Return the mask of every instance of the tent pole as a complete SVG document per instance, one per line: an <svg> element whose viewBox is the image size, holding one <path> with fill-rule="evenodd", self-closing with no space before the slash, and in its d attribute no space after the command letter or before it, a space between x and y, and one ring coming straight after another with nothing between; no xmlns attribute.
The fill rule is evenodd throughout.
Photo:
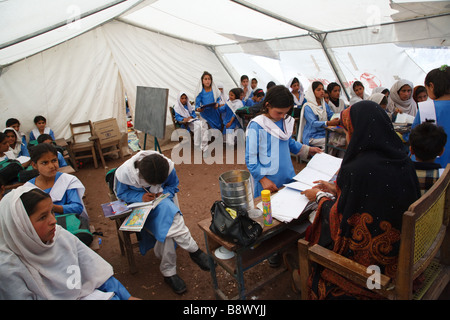
<svg viewBox="0 0 450 320"><path fill-rule="evenodd" d="M223 59L217 52L215 48L216 47L211 46L207 47L214 53L217 59L218 59L222 66L228 74L233 81L237 88L239 85L236 81L234 76L232 74L227 66L227 65L223 60Z"/></svg>
<svg viewBox="0 0 450 320"><path fill-rule="evenodd" d="M341 86L348 100L349 101L350 101L350 97L345 87L343 79L345 79L341 70L337 62L333 53L329 50L325 44L326 36L324 37L323 34L316 34L311 36L320 43L329 63Z"/></svg>

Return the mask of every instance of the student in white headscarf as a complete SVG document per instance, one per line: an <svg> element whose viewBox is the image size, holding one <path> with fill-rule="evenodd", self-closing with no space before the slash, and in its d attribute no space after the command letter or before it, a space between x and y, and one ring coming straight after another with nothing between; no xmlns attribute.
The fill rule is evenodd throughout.
<svg viewBox="0 0 450 320"><path fill-rule="evenodd" d="M134 299L120 282L113 277L113 267L90 248L83 244L80 240L57 224L52 210L53 204L49 195L37 188L23 186L10 191L0 202L0 267L0 300L20 300L24 299L43 300L61 300L84 299L95 291L114 292L112 299Z"/></svg>
<svg viewBox="0 0 450 320"><path fill-rule="evenodd" d="M389 114L394 116L398 113L405 113L410 115L415 116L417 112L417 104L414 100L412 94L414 86L409 80L402 79L396 81L391 88L389 97L388 101L387 110Z"/></svg>
<svg viewBox="0 0 450 320"><path fill-rule="evenodd" d="M327 90L329 94L329 100L328 104L331 110L335 113L339 113L345 109L346 107L345 103L344 103L343 99L340 98L341 91L341 87L338 83L334 82L333 82L329 84L328 83Z"/></svg>
<svg viewBox="0 0 450 320"><path fill-rule="evenodd" d="M291 92L293 96L294 100L294 106L292 114L293 117L299 117L301 108L306 101L305 96L304 89L300 81L296 77L292 77L288 82L286 86Z"/></svg>
<svg viewBox="0 0 450 320"><path fill-rule="evenodd" d="M331 120L333 113L329 107L325 102L324 97L324 88L322 83L318 81L314 81L311 85L310 89L305 94L307 101L304 105L301 111L299 132L297 140L307 145L317 147L324 149L325 145L325 126L335 126L339 124L339 119L337 118Z"/></svg>
<svg viewBox="0 0 450 320"><path fill-rule="evenodd" d="M360 101L365 100L369 97L368 94L366 94L364 90L365 90L364 86L361 81L355 81L352 86L351 89L351 95L350 102L350 106Z"/></svg>
<svg viewBox="0 0 450 320"><path fill-rule="evenodd" d="M373 93L367 100L373 101L374 102L381 106L382 109L386 111L388 99L385 94L381 93Z"/></svg>
<svg viewBox="0 0 450 320"><path fill-rule="evenodd" d="M206 150L208 143L208 127L206 121L198 118L194 109L191 105L188 98L187 94L183 91L179 93L177 100L174 107L175 119L180 123L182 123L182 128L185 128L189 131L194 133L194 146L201 149L202 151Z"/></svg>

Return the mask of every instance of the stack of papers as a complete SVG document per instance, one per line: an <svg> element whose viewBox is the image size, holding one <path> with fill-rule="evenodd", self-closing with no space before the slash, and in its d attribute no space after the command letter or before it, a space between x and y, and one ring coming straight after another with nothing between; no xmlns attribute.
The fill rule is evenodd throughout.
<svg viewBox="0 0 450 320"><path fill-rule="evenodd" d="M287 223L295 219L298 219L304 209L309 202L305 195L300 194L303 191L311 188L315 185L314 181L321 180L330 181L340 168L342 160L325 153L321 153L313 156L306 167L298 174L294 178L295 182L285 184L285 188L279 191L271 197L272 216L278 220ZM262 210L262 202L256 206Z"/></svg>

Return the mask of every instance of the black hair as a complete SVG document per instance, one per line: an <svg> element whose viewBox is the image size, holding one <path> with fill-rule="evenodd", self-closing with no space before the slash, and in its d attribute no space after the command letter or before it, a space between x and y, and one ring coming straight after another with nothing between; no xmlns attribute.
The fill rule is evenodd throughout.
<svg viewBox="0 0 450 320"><path fill-rule="evenodd" d="M207 71L204 71L201 77L202 88L203 86L203 80L204 76L209 75L211 79L211 83L213 80L212 74Z"/></svg>
<svg viewBox="0 0 450 320"><path fill-rule="evenodd" d="M380 106L383 105L387 105L388 103L388 99L385 95L380 102L379 104Z"/></svg>
<svg viewBox="0 0 450 320"><path fill-rule="evenodd" d="M261 89L256 89L254 92L254 96L257 97L264 97L265 94L263 90Z"/></svg>
<svg viewBox="0 0 450 320"><path fill-rule="evenodd" d="M419 125L413 128L411 131L409 139L411 148L414 153L419 160L423 161L427 161L435 159L442 151L447 141L447 135L442 127L429 122L424 122Z"/></svg>
<svg viewBox="0 0 450 320"><path fill-rule="evenodd" d="M293 96L289 89L282 85L276 85L268 90L264 100L263 105L261 112L266 114L268 111L268 107L280 108L283 109L292 108L294 104Z"/></svg>
<svg viewBox="0 0 450 320"><path fill-rule="evenodd" d="M252 78L251 81L253 81L253 80L257 82L259 81L255 78Z"/></svg>
<svg viewBox="0 0 450 320"><path fill-rule="evenodd" d="M269 81L267 85L266 86L266 90L268 90L274 86L276 86L275 82L273 81Z"/></svg>
<svg viewBox="0 0 450 320"><path fill-rule="evenodd" d="M336 87L341 87L338 83L334 82L332 82L327 86L326 90L331 93L334 89Z"/></svg>
<svg viewBox="0 0 450 320"><path fill-rule="evenodd" d="M45 142L43 141L49 140L53 141L53 138L48 134L41 134L37 139L37 141L39 144Z"/></svg>
<svg viewBox="0 0 450 320"><path fill-rule="evenodd" d="M36 207L39 202L48 198L51 196L40 189L36 188L34 188L29 191L25 193L22 194L20 198L29 217L30 216L34 213Z"/></svg>
<svg viewBox="0 0 450 320"><path fill-rule="evenodd" d="M30 157L32 162L37 163L43 154L50 152L56 156L57 156L57 149L51 144L43 143L41 143L34 146L29 149Z"/></svg>
<svg viewBox="0 0 450 320"><path fill-rule="evenodd" d="M390 94L389 88L388 90L387 88L385 89L380 93L385 94L387 93Z"/></svg>
<svg viewBox="0 0 450 320"><path fill-rule="evenodd" d="M355 81L352 86L353 90L355 90L355 87L360 86L364 88L364 86L361 81Z"/></svg>
<svg viewBox="0 0 450 320"><path fill-rule="evenodd" d="M46 118L40 115L39 115L35 117L33 121L34 121L35 124L37 124L37 122L42 121L47 122Z"/></svg>
<svg viewBox="0 0 450 320"><path fill-rule="evenodd" d="M15 124L19 124L20 126L20 123L18 119L14 118L9 118L6 122L6 127L10 127Z"/></svg>
<svg viewBox="0 0 450 320"><path fill-rule="evenodd" d="M135 163L135 166L139 171L140 176L147 182L152 185L162 184L167 178L169 174L169 164L167 160L162 156L158 154L153 154L146 156L140 160Z"/></svg>
<svg viewBox="0 0 450 320"><path fill-rule="evenodd" d="M424 83L427 87L433 82L434 90L434 94L437 99L446 94L450 94L450 68L445 65L444 66L432 70L426 75Z"/></svg>
<svg viewBox="0 0 450 320"><path fill-rule="evenodd" d="M300 83L299 82L298 78L294 77L291 83L291 86L296 83Z"/></svg>
<svg viewBox="0 0 450 320"><path fill-rule="evenodd" d="M246 79L248 80L249 79L247 75L242 75L240 78L240 80L241 82Z"/></svg>
<svg viewBox="0 0 450 320"><path fill-rule="evenodd" d="M4 141L7 137L5 133L1 132L0 133L0 143Z"/></svg>
<svg viewBox="0 0 450 320"><path fill-rule="evenodd" d="M232 89L228 92L232 92L234 94L236 99L240 99L241 92L242 92L244 91L240 88L234 88Z"/></svg>
<svg viewBox="0 0 450 320"><path fill-rule="evenodd" d="M323 83L319 81L314 81L312 84L312 90L315 91L319 86L320 85L324 86L323 85Z"/></svg>

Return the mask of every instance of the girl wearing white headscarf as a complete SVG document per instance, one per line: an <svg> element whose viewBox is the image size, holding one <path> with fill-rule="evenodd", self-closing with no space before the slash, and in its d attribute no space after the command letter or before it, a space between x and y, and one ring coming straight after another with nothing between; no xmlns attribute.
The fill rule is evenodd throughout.
<svg viewBox="0 0 450 320"><path fill-rule="evenodd" d="M220 106L218 104L220 100L220 92L213 80L212 76L209 72L205 71L202 75L196 90L195 95L195 105L196 111L201 112L201 117L205 119L211 128L215 129L222 130L222 122L219 111L216 109ZM206 107L203 106L214 104L216 104L212 106Z"/></svg>
<svg viewBox="0 0 450 320"><path fill-rule="evenodd" d="M360 101L365 100L369 97L368 94L365 93L363 84L359 81L355 81L352 86L351 89L351 95L350 102L350 106Z"/></svg>
<svg viewBox="0 0 450 320"><path fill-rule="evenodd" d="M183 91L181 91L178 96L177 101L174 107L175 118L178 122L182 123L182 128L185 128L189 131L194 133L194 146L197 148L201 148L202 151L206 150L209 139L208 138L207 124L205 120L198 118L194 109L191 105L188 98L187 94Z"/></svg>
<svg viewBox="0 0 450 320"><path fill-rule="evenodd" d="M16 130L11 127L8 127L3 130L3 133L7 134L8 131L13 133L16 138L15 137L15 142L11 145L10 146L14 155L15 159L21 156L25 156L29 157L29 153L25 143L23 143L20 135Z"/></svg>
<svg viewBox="0 0 450 320"><path fill-rule="evenodd" d="M114 299L127 299L131 297L127 290L114 278L112 266L92 250L83 244L80 240L57 224L52 211L52 202L47 194L36 188L22 186L11 191L0 202L0 268L0 299L68 300L85 298L95 291L115 291Z"/></svg>
<svg viewBox="0 0 450 320"><path fill-rule="evenodd" d="M314 81L311 85L310 89L306 92L305 96L307 100L302 109L300 117L300 123L298 136L297 140L310 146L315 146L323 148L325 147L325 127L338 125L339 119L331 120L333 113L329 107L325 102L324 97L324 88L322 82Z"/></svg>
<svg viewBox="0 0 450 320"><path fill-rule="evenodd" d="M387 107L388 113L394 115L397 113L405 113L410 115L415 116L417 112L417 104L414 100L412 94L414 86L409 80L402 79L395 82L391 88Z"/></svg>

